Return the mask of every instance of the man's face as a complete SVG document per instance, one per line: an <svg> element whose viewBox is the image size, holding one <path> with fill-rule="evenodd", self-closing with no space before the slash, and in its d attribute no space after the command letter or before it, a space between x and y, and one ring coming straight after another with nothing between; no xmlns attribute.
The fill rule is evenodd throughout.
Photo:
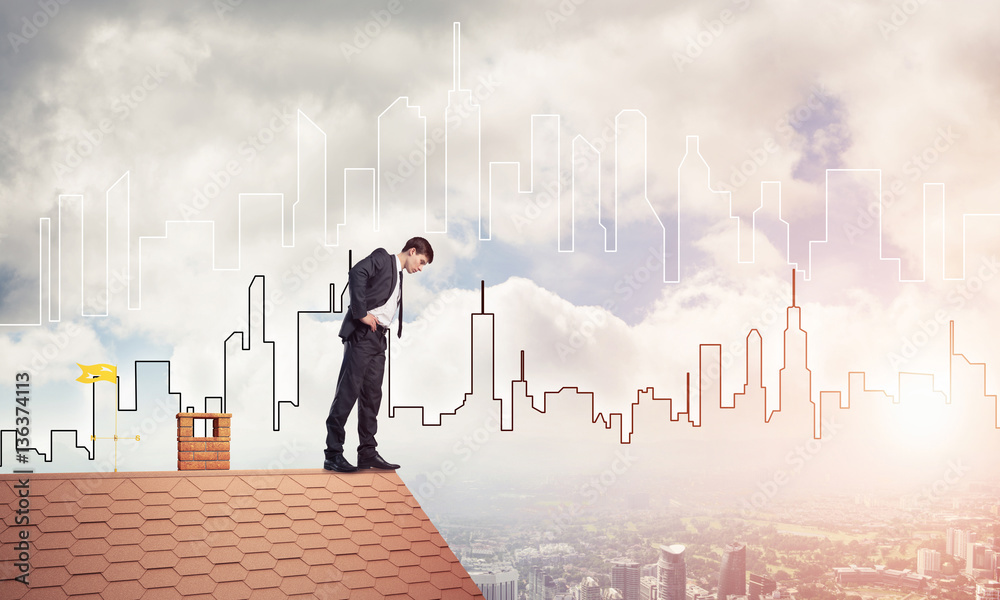
<svg viewBox="0 0 1000 600"><path fill-rule="evenodd" d="M410 274L422 271L423 267L428 263L426 256L422 254L417 254L416 249L411 248L406 255L402 265L406 272Z"/></svg>

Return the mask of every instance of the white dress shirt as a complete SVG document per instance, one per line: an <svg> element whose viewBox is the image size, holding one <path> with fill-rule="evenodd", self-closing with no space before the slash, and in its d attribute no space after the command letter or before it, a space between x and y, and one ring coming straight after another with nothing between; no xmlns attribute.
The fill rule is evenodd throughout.
<svg viewBox="0 0 1000 600"><path fill-rule="evenodd" d="M394 255L396 268L396 272L394 275L394 287L386 303L369 311L375 317L379 324L388 329L395 318L397 311L398 302L400 291L399 272L403 269L398 255Z"/></svg>

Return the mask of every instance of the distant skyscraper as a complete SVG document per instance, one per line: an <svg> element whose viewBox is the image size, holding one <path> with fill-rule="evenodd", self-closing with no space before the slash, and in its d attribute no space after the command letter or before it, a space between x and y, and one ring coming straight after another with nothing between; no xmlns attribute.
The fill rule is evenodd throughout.
<svg viewBox="0 0 1000 600"><path fill-rule="evenodd" d="M956 528L949 527L946 531L945 541L946 545L945 553L950 556L955 556L955 536Z"/></svg>
<svg viewBox="0 0 1000 600"><path fill-rule="evenodd" d="M697 585L693 584L689 584L686 588L686 594L685 596L686 600L716 600L716 596Z"/></svg>
<svg viewBox="0 0 1000 600"><path fill-rule="evenodd" d="M517 589L518 574L516 570L510 569L505 571L493 572L475 572L469 574L483 593L485 600L517 600L518 596Z"/></svg>
<svg viewBox="0 0 1000 600"><path fill-rule="evenodd" d="M776 582L769 577L762 575L750 574L748 585L748 594L751 600L761 600L762 597L767 596L776 590Z"/></svg>
<svg viewBox="0 0 1000 600"><path fill-rule="evenodd" d="M686 569L683 554L686 546L679 544L669 545L660 545L660 557L658 563L658 583L657 587L659 600L685 600L686 588Z"/></svg>
<svg viewBox="0 0 1000 600"><path fill-rule="evenodd" d="M657 600L657 581L655 577L649 576L641 576L640 583L639 600Z"/></svg>
<svg viewBox="0 0 1000 600"><path fill-rule="evenodd" d="M917 571L919 575L935 575L941 572L941 555L938 551L926 548L920 548L917 552Z"/></svg>
<svg viewBox="0 0 1000 600"><path fill-rule="evenodd" d="M586 577L580 582L578 590L578 600L601 600L601 588L593 577Z"/></svg>
<svg viewBox="0 0 1000 600"><path fill-rule="evenodd" d="M545 568L538 567L534 567L529 575L528 583L529 587L528 592L528 600L553 600L555 593L555 583Z"/></svg>
<svg viewBox="0 0 1000 600"><path fill-rule="evenodd" d="M993 580L976 585L976 600L1000 600L1000 582Z"/></svg>
<svg viewBox="0 0 1000 600"><path fill-rule="evenodd" d="M970 542L967 547L966 562L966 574L970 576L974 576L977 569L988 569L990 565L987 562L987 545L980 543L976 543Z"/></svg>
<svg viewBox="0 0 1000 600"><path fill-rule="evenodd" d="M726 546L723 554L719 578L718 600L725 600L730 595L746 595L746 546L742 543L734 543Z"/></svg>
<svg viewBox="0 0 1000 600"><path fill-rule="evenodd" d="M966 560L969 546L976 541L976 535L974 531L967 530L955 529L953 532L953 556L959 559Z"/></svg>
<svg viewBox="0 0 1000 600"><path fill-rule="evenodd" d="M624 600L638 600L639 596L640 570L640 564L628 561L614 561L612 565L611 580L612 578L612 587L620 591Z"/></svg>

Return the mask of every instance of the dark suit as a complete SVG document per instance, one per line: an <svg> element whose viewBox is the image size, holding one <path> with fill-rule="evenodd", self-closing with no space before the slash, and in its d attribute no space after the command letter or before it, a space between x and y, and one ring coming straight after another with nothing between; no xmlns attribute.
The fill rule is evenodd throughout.
<svg viewBox="0 0 1000 600"><path fill-rule="evenodd" d="M371 310L385 304L390 297L400 277L395 257L380 247L353 266L349 273L350 304L339 333L344 342L344 354L334 399L327 420L327 445L325 453L328 460L343 452L345 437L344 424L357 401L358 405L359 460L371 458L376 454L377 417L382 397L382 384L387 344L385 329L380 326L376 332L360 321Z"/></svg>

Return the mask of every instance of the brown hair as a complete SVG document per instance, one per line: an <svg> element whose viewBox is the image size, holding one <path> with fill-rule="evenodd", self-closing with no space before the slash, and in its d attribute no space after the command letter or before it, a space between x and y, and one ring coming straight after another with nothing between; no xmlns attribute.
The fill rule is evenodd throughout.
<svg viewBox="0 0 1000 600"><path fill-rule="evenodd" d="M406 242L402 250L403 252L407 252L409 249L414 248L417 254L422 254L427 258L428 264L433 263L433 250L429 242L424 237L413 237Z"/></svg>

